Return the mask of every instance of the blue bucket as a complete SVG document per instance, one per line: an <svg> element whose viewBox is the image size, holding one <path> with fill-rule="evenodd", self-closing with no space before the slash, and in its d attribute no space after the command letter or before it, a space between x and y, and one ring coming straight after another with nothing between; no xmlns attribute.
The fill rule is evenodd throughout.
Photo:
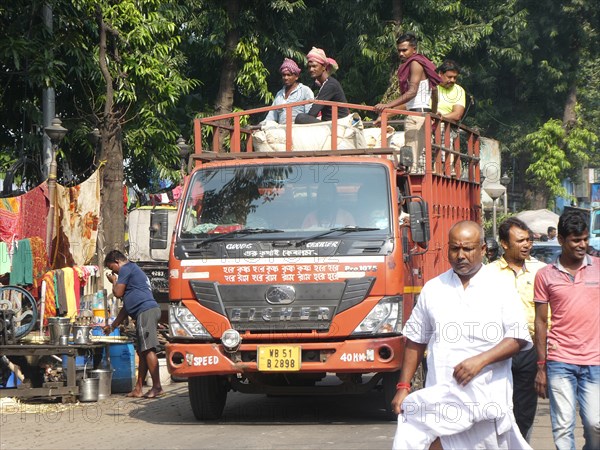
<svg viewBox="0 0 600 450"><path fill-rule="evenodd" d="M122 344L109 344L110 360L113 371L112 375L111 388L112 393L127 393L132 391L136 383L135 362L135 351L133 343L126 343Z"/></svg>
<svg viewBox="0 0 600 450"><path fill-rule="evenodd" d="M94 326L91 332L92 336L105 336L104 331L103 333L103 328L99 326ZM120 336L120 331L118 327L111 332L108 336Z"/></svg>
<svg viewBox="0 0 600 450"><path fill-rule="evenodd" d="M11 372L11 374L6 383L5 388L15 388L22 384L19 378L15 376L14 372Z"/></svg>
<svg viewBox="0 0 600 450"><path fill-rule="evenodd" d="M87 362L88 368L90 370L93 366L93 355L79 355L75 357L76 370L83 370ZM67 369L68 363L68 357L65 353L62 356L62 366L64 371L68 370Z"/></svg>
<svg viewBox="0 0 600 450"><path fill-rule="evenodd" d="M135 360L135 349L133 343L116 343L114 344L109 344L110 361L113 370L111 384L111 393L128 393L132 391L136 383ZM103 336L104 334L101 327L94 327L92 330L92 336ZM112 336L120 336L120 332L118 328L109 334ZM105 351L103 351L103 359L105 356Z"/></svg>

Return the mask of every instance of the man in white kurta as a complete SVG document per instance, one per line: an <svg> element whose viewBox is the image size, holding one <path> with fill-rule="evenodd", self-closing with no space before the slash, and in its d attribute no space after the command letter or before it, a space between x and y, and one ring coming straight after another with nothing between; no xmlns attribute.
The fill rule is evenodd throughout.
<svg viewBox="0 0 600 450"><path fill-rule="evenodd" d="M392 406L400 414L393 449L426 449L439 437L443 449L462 448L477 449L530 448L519 432L512 413L512 382L510 366L512 354L532 347L523 310L516 290L498 281L496 274L481 265L485 248L482 232L477 223L464 221L455 225L450 232L449 247L449 261L454 268L427 282L403 331L407 339L407 348L398 390ZM408 395L405 386L410 380L426 345L428 370L425 388Z"/></svg>

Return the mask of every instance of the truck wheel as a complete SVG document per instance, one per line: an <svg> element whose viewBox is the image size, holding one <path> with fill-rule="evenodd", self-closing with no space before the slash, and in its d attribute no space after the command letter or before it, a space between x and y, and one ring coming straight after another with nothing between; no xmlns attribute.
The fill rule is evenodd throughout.
<svg viewBox="0 0 600 450"><path fill-rule="evenodd" d="M200 376L189 378L188 382L189 398L193 413L197 420L215 420L221 418L225 404L228 390L225 378L217 376Z"/></svg>
<svg viewBox="0 0 600 450"><path fill-rule="evenodd" d="M388 372L384 373L382 381L384 397L385 404L386 416L390 421L397 420L397 416L392 410L391 403L396 393L396 385L399 379L400 371L393 372Z"/></svg>

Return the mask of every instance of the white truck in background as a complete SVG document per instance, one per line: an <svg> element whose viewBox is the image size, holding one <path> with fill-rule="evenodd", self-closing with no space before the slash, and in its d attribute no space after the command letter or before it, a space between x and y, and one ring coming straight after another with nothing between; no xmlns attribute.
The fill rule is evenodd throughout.
<svg viewBox="0 0 600 450"><path fill-rule="evenodd" d="M154 206L143 206L131 210L128 215L128 258L137 264L146 274L149 278L154 297L160 305L162 313L161 322L168 323L169 290L168 279L168 263L171 240L177 214L177 206L165 205L158 205Z"/></svg>
<svg viewBox="0 0 600 450"><path fill-rule="evenodd" d="M589 243L596 251L600 251L600 207L596 207L591 209L590 214L590 238Z"/></svg>

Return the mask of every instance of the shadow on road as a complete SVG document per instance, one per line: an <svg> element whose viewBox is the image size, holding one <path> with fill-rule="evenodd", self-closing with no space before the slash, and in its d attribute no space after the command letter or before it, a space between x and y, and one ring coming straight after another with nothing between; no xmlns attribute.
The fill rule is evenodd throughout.
<svg viewBox="0 0 600 450"><path fill-rule="evenodd" d="M124 403L124 408L128 408L130 417L150 423L165 424L193 424L204 423L250 425L273 424L352 424L389 423L384 407L383 393L375 391L368 394L319 396L269 396L258 394L242 394L235 392L229 392L223 416L220 420L212 422L200 422L195 419L189 401L187 383L183 382L165 387L166 395L156 399L127 399Z"/></svg>

